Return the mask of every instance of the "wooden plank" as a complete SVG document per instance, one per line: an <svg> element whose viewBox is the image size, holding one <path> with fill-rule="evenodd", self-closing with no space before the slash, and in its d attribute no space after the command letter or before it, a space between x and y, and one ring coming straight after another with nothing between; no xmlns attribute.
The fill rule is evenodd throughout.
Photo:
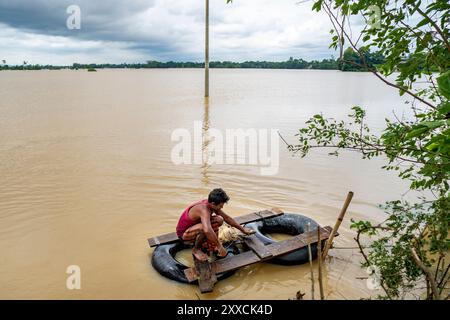
<svg viewBox="0 0 450 320"><path fill-rule="evenodd" d="M178 241L179 239L175 232L171 233L170 233L162 235L157 237L149 238L148 240L150 247L152 247L157 246L161 244L172 243Z"/></svg>
<svg viewBox="0 0 450 320"><path fill-rule="evenodd" d="M216 273L212 271L211 265L209 261L201 261L197 259L193 256L194 257L194 261L195 267L198 273L198 277L199 287L201 293L213 292L214 285L217 281Z"/></svg>
<svg viewBox="0 0 450 320"><path fill-rule="evenodd" d="M306 246L307 245L308 237L310 237L312 243L317 243L317 235L315 230L310 232L301 234L283 241L277 242L266 246L266 249L273 255L266 258L261 258L253 251L248 251L235 256L231 256L224 259L215 261L211 263L212 270L217 274L237 269L241 267L268 260L275 257L297 250ZM320 229L321 241L328 239L332 230L333 229L328 226ZM185 270L185 274L189 282L192 282L196 280L195 275L195 268L189 268Z"/></svg>
<svg viewBox="0 0 450 320"><path fill-rule="evenodd" d="M264 219L278 216L283 214L282 210L275 208L269 210L265 210L253 213L248 214L243 216L235 217L233 218L240 224L244 224L257 221ZM179 239L175 232L170 233L148 239L149 246L152 247L158 246L158 245L171 243L179 241Z"/></svg>
<svg viewBox="0 0 450 320"><path fill-rule="evenodd" d="M273 243L267 246L273 256L277 256L294 251L300 248L307 246L308 242L308 238L311 239L311 244L317 243L317 231L311 231L288 239L283 241ZM320 228L321 237L321 241L328 239L332 230L331 227Z"/></svg>
<svg viewBox="0 0 450 320"><path fill-rule="evenodd" d="M261 259L268 258L272 256L272 254L260 240L254 234L249 236L245 237L244 242L247 246L257 254Z"/></svg>
<svg viewBox="0 0 450 320"><path fill-rule="evenodd" d="M230 270L234 270L244 266L263 261L263 259L259 258L257 254L252 251L246 251L246 252L239 254L235 256L231 256L222 260L214 261L212 264L213 269L217 274L225 272Z"/></svg>
<svg viewBox="0 0 450 320"><path fill-rule="evenodd" d="M212 270L217 274L224 272L223 270L229 271L240 268L242 266L248 265L254 263L260 262L262 260L252 251L247 251L234 256L230 256L220 260L215 261L211 263ZM196 271L195 267L191 267L184 270L185 275L188 281L192 282L198 279L198 274Z"/></svg>
<svg viewBox="0 0 450 320"><path fill-rule="evenodd" d="M198 279L198 275L195 268L188 268L184 270L185 275L188 280L188 282L192 282Z"/></svg>
<svg viewBox="0 0 450 320"><path fill-rule="evenodd" d="M235 221L239 223L240 224L245 224L247 223L259 221L264 219L278 216L284 214L282 213L284 212L277 208L273 208L270 210L264 210L237 217L234 217Z"/></svg>

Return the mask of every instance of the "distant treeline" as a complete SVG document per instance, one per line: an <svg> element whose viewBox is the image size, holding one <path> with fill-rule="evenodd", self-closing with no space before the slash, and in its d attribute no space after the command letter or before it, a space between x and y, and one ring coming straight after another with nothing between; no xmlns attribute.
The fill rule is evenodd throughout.
<svg viewBox="0 0 450 320"><path fill-rule="evenodd" d="M248 61L242 62L220 61L214 61L210 62L210 68L227 68L260 69L307 69L330 70L355 71L365 71L365 69L356 65L361 62L358 54L349 48L344 52L344 61L353 61L350 63L346 63L334 58L308 61L291 57L286 61L279 62L265 61ZM71 66L34 65L30 65L25 62L21 65L9 66L4 60L2 65L0 65L0 70L41 70L46 69L50 70L69 69L86 69L88 70L110 68L122 69L126 68L133 69L159 68L163 69L170 68L204 68L204 63L200 62L178 62L170 61L166 62L154 61L148 61L144 63L100 64L83 64L75 63ZM365 61L372 67L384 62L383 56L377 53L365 52Z"/></svg>
<svg viewBox="0 0 450 320"><path fill-rule="evenodd" d="M9 65L5 63L5 64L0 65L0 71L3 70L55 70L68 69L71 67L65 66L43 65L36 64L36 65L25 64L19 65Z"/></svg>
<svg viewBox="0 0 450 320"><path fill-rule="evenodd" d="M338 70L338 64L336 60L332 59L324 59L321 61L311 61L309 62L302 59L295 59L291 57L289 60L281 62L261 61L248 61L242 62L220 61L213 61L209 63L210 68L227 68L260 69L317 69ZM196 62L177 62L171 61L167 62L153 61L147 61L146 63L126 64L128 63L120 64L73 64L72 69L84 69L93 68L97 69L108 68L131 68L135 69L148 68L204 68L204 63Z"/></svg>

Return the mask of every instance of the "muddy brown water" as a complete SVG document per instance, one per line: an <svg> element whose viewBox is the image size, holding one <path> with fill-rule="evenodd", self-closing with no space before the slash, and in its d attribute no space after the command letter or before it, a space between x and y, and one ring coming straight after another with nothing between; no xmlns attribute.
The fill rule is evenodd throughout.
<svg viewBox="0 0 450 320"><path fill-rule="evenodd" d="M278 172L274 175L261 175L259 165L225 164L174 165L170 154L176 142L170 140L174 129L184 128L192 133L196 121L202 124L202 132L214 128L224 133L227 128L277 129L289 142L295 142L294 134L311 115L320 112L342 120L354 104L367 107L369 124L377 130L382 129L384 117L392 117L392 109L403 110L404 105L397 93L369 74L300 70L211 70L211 97L208 102L203 101L203 70L174 69L169 70L101 70L95 73L68 71L0 72L0 299L197 299L198 289L194 286L177 283L161 277L151 266L149 260L152 251L145 240L149 237L173 231L179 216L187 204L205 197L212 188L222 186L232 198L224 210L233 216L273 207L310 216L323 225L333 225L348 191L355 193L335 246L355 246L349 218L382 221L383 215L376 204L397 198L407 190L407 185L399 181L394 174L381 170L382 160L364 161L355 153L345 153L338 158L328 156L326 151L315 151L305 158L291 155L280 141ZM289 299L300 289L310 299L309 264L289 267L262 263L240 269L231 278L218 282L213 293L202 295L203 299ZM330 299L356 299L378 294L366 287L366 280L356 279L368 275L359 266L361 258L357 250L331 250L324 272L326 297ZM78 265L81 269L81 290L68 290L66 286L68 265ZM189 263L189 252L181 252L178 259Z"/></svg>

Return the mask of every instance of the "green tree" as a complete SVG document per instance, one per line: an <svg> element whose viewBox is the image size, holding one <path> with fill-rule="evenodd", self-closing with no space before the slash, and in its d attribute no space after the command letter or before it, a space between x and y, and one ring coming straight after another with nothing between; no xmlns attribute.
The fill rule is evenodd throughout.
<svg viewBox="0 0 450 320"><path fill-rule="evenodd" d="M448 256L450 245L448 236L450 217L450 200L449 189L450 167L450 85L449 2L440 0L423 4L418 0L395 1L387 0L315 0L313 10L326 12L333 25L331 47L337 48L342 43L341 34L349 47L339 59L345 68L352 66L371 72L387 85L397 89L400 95L406 95L413 99L411 106L415 116L409 120L386 120L384 131L379 135L372 134L365 121L366 111L358 106L354 106L347 121L337 121L320 114L314 115L298 133L298 144L289 146L290 150L299 152L305 157L312 148L332 148L330 154L337 155L343 150L357 151L366 159L381 156L387 157L386 170L397 170L399 178L410 180L410 189L425 191L429 196L417 199L413 204L400 200L385 203L382 207L388 215L386 220L376 225L368 221L353 221L352 227L357 231L357 244L362 234L370 236L372 240L369 250L360 249L365 259L364 267L373 266L379 269L384 295L378 298L399 298L425 288L422 297L428 299L448 299L449 265ZM359 34L354 36L342 17L349 21L352 16L363 16L369 24ZM427 84L419 90L414 85L418 79ZM371 58L368 54L371 48L376 49L377 54ZM395 75L395 81L387 80L389 75ZM373 22L373 10L379 12Z"/></svg>
<svg viewBox="0 0 450 320"><path fill-rule="evenodd" d="M345 71L368 71L368 68L375 68L385 62L385 58L379 51L371 52L367 47L363 47L359 48L359 52L354 50L352 47L348 47L343 53L343 57L339 61L340 70Z"/></svg>

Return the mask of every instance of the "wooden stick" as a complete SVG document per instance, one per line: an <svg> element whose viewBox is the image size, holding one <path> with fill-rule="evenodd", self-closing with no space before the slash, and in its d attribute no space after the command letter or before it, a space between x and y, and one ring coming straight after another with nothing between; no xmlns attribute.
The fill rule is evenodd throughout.
<svg viewBox="0 0 450 320"><path fill-rule="evenodd" d="M322 270L321 247L320 232L320 228L318 225L317 229L318 239L317 247L318 265L318 279L319 283L320 295L321 300L324 300L323 284L322 279Z"/></svg>
<svg viewBox="0 0 450 320"><path fill-rule="evenodd" d="M311 279L311 290L312 300L314 300L314 277L312 260L311 243L311 238L309 235L307 242L308 240L308 252L310 265ZM310 222L308 222L307 225L307 231L309 234L310 228Z"/></svg>
<svg viewBox="0 0 450 320"><path fill-rule="evenodd" d="M332 244L334 237L334 236L343 220L343 218L351 201L353 196L353 192L351 190L348 194L343 207L333 229L329 239L327 240L325 248L322 254L322 259L325 259Z"/></svg>

